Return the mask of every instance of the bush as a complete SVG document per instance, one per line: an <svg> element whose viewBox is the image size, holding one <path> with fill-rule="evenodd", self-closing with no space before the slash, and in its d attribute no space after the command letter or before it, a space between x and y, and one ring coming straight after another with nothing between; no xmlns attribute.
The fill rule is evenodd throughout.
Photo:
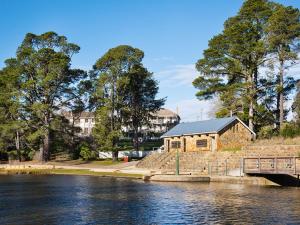
<svg viewBox="0 0 300 225"><path fill-rule="evenodd" d="M11 160L18 160L18 155L17 150L12 150L8 152L8 158Z"/></svg>
<svg viewBox="0 0 300 225"><path fill-rule="evenodd" d="M300 126L298 124L292 123L287 123L289 124L285 124L285 126L281 129L280 134L282 136L285 138L292 138L298 136L300 136Z"/></svg>
<svg viewBox="0 0 300 225"><path fill-rule="evenodd" d="M84 160L91 160L96 158L96 153L90 149L89 145L86 143L82 143L80 147L80 157Z"/></svg>
<svg viewBox="0 0 300 225"><path fill-rule="evenodd" d="M261 139L269 139L273 137L273 136L277 136L278 135L278 131L272 126L265 126L261 128L258 133L258 137Z"/></svg>

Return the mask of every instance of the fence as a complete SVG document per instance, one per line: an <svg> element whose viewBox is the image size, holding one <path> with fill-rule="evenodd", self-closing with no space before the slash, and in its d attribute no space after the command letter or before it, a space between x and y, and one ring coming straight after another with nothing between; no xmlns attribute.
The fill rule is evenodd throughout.
<svg viewBox="0 0 300 225"><path fill-rule="evenodd" d="M223 161L224 160L220 161L216 160L218 161L210 161L207 163L208 175L213 176L242 176L244 175L243 168L243 161L241 160L238 166L233 167L229 164L227 160Z"/></svg>
<svg viewBox="0 0 300 225"><path fill-rule="evenodd" d="M118 157L120 158L124 158L126 156L133 158L142 158L150 154L155 151L119 151L118 153ZM112 152L100 152L100 150L98 154L100 159L107 159L112 158Z"/></svg>
<svg viewBox="0 0 300 225"><path fill-rule="evenodd" d="M274 174L300 174L300 158L298 157L255 157L253 158L244 158L243 162L244 166L244 172L247 173L253 173Z"/></svg>

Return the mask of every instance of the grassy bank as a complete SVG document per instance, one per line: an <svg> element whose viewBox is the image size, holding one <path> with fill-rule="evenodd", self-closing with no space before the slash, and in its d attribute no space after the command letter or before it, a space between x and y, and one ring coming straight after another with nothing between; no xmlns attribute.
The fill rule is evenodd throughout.
<svg viewBox="0 0 300 225"><path fill-rule="evenodd" d="M0 174L5 175L22 174L43 175L47 174L62 175L87 175L91 176L108 177L133 178L136 179L142 179L144 175L140 174L134 174L115 172L99 172L91 171L87 169L0 169Z"/></svg>
<svg viewBox="0 0 300 225"><path fill-rule="evenodd" d="M257 139L254 143L253 141L252 145L299 145L300 143L300 136L298 137L291 138L277 137L273 137L269 139Z"/></svg>
<svg viewBox="0 0 300 225"><path fill-rule="evenodd" d="M86 160L78 159L76 160L70 160L56 161L54 160L49 162L49 164L60 165L82 165L99 166L111 166L121 164L125 162L121 160L116 161L108 160L110 159L102 160Z"/></svg>

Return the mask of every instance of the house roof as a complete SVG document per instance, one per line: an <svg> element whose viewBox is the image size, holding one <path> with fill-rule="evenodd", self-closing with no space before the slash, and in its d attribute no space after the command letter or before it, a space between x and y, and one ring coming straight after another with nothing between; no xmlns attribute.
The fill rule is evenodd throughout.
<svg viewBox="0 0 300 225"><path fill-rule="evenodd" d="M237 120L243 124L249 131L255 135L255 133L237 117L232 117L222 118L207 120L192 122L181 123L177 125L173 128L161 136L162 138L167 137L176 136L189 135L194 134L213 133L217 133L230 124L236 120Z"/></svg>
<svg viewBox="0 0 300 225"><path fill-rule="evenodd" d="M62 115L63 115L68 118L75 117L84 118L88 118L95 117L95 113L93 112L89 112L85 111L78 113L73 113L69 111L62 111ZM153 113L153 116L162 117L179 117L178 114L175 113L168 109L162 108L157 111L158 112Z"/></svg>
<svg viewBox="0 0 300 225"><path fill-rule="evenodd" d="M158 112L153 113L153 116L157 116L160 117L158 116L167 117L178 117L178 114L177 114L170 110L168 109L162 108L157 111Z"/></svg>
<svg viewBox="0 0 300 225"><path fill-rule="evenodd" d="M78 113L73 113L69 111L63 111L62 114L64 116L67 118L70 118L74 116L74 117L83 118L92 118L96 115L93 115L96 113L92 112L89 112L85 111Z"/></svg>

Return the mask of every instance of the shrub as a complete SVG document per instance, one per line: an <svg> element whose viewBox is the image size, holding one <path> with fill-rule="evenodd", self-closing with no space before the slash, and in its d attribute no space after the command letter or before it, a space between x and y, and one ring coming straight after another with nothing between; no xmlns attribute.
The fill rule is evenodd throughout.
<svg viewBox="0 0 300 225"><path fill-rule="evenodd" d="M276 131L276 129L272 126L265 126L261 128L258 133L258 137L262 139L269 139L273 137L273 136L277 136L278 135L278 131Z"/></svg>
<svg viewBox="0 0 300 225"><path fill-rule="evenodd" d="M12 150L8 152L8 156L10 160L17 160L18 159L18 155L16 150Z"/></svg>
<svg viewBox="0 0 300 225"><path fill-rule="evenodd" d="M91 160L96 158L96 153L90 149L89 145L86 143L82 143L80 147L80 157L84 160Z"/></svg>
<svg viewBox="0 0 300 225"><path fill-rule="evenodd" d="M282 136L285 138L292 138L300 135L300 126L298 124L292 123L287 123L289 124L285 124L285 126L281 129L280 134Z"/></svg>

